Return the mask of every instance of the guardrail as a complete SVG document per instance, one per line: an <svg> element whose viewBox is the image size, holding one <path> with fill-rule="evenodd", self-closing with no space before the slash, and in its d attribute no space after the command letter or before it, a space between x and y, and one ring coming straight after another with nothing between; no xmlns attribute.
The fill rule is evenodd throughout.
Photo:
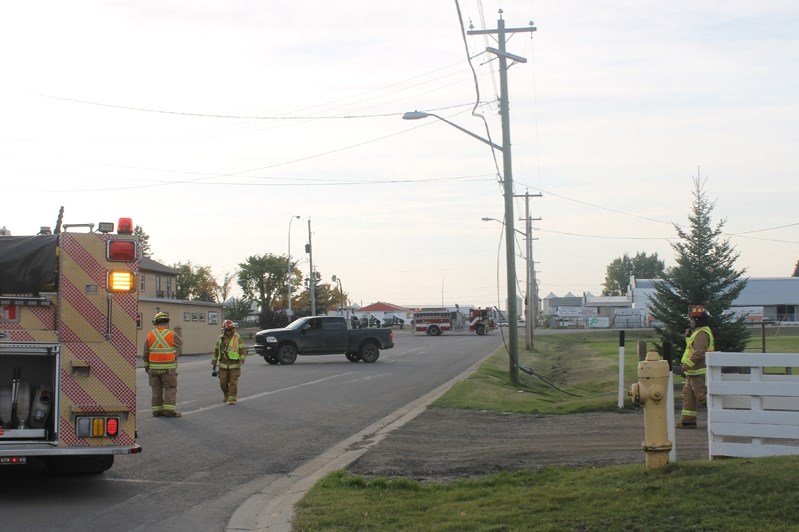
<svg viewBox="0 0 799 532"><path fill-rule="evenodd" d="M799 353L739 353L713 352L707 354L708 420L709 454L711 459L715 457L757 457L787 455L799 455L799 369Z"/></svg>

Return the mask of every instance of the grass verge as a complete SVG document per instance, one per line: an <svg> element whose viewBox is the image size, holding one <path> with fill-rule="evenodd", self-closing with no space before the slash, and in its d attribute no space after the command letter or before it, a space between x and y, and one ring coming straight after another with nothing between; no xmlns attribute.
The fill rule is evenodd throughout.
<svg viewBox="0 0 799 532"><path fill-rule="evenodd" d="M750 460L683 461L655 471L636 465L582 468L548 467L517 473L502 473L473 479L442 483L424 483L408 479L369 478L337 470L317 483L297 506L293 524L297 531L334 530L446 530L461 531L534 530L755 530L762 531L799 529L799 493L794 488L799 469L799 457L776 457ZM618 398L618 331L592 331L536 336L534 351L522 350L518 361L536 372L532 375L521 372L519 386L510 383L508 358L504 347L486 360L475 373L444 395L432 406L544 414L559 414L616 409ZM650 349L656 339L651 331L627 332L625 348L625 384L636 380L638 341L646 342ZM769 352L799 352L799 336L785 334L767 338ZM761 340L758 336L749 341L753 351Z"/></svg>

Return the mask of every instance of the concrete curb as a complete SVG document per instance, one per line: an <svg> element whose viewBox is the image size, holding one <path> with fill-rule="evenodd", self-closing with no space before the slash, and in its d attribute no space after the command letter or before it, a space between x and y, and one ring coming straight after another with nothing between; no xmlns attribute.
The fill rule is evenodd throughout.
<svg viewBox="0 0 799 532"><path fill-rule="evenodd" d="M374 423L365 429L335 445L320 455L302 465L289 474L278 478L250 497L235 511L225 528L226 532L252 531L265 532L291 532L294 506L319 479L331 472L345 467L367 452L372 447L380 442L391 432L414 418L425 410L428 405L442 395L455 384L472 374L483 361L480 360L464 371L425 395Z"/></svg>

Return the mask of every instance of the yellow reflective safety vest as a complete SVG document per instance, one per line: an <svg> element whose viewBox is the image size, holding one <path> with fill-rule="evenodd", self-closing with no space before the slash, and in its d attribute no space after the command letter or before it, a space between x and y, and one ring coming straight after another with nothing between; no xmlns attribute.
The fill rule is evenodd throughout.
<svg viewBox="0 0 799 532"><path fill-rule="evenodd" d="M693 345L697 335L701 332L705 332L708 337L708 345L706 352L715 351L713 331L708 327L704 326L695 330L690 336L687 341L686 348L682 357L681 362L684 368L685 375L690 376L702 375L707 373L707 370L704 356L698 361L692 360L692 356L694 352Z"/></svg>
<svg viewBox="0 0 799 532"><path fill-rule="evenodd" d="M214 359L220 369L235 369L240 368L240 363L245 357L238 352L243 345L239 334L234 332L226 346L224 334L220 335L215 348Z"/></svg>

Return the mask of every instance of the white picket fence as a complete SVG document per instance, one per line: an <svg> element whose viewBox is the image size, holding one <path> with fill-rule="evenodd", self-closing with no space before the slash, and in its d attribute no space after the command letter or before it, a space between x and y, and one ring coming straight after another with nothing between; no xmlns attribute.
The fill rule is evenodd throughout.
<svg viewBox="0 0 799 532"><path fill-rule="evenodd" d="M799 353L741 353L713 352L707 354L708 418L709 455L711 459L715 457L758 457L784 455L799 455ZM749 368L749 373L722 373L722 368ZM775 369L786 374L772 374Z"/></svg>

